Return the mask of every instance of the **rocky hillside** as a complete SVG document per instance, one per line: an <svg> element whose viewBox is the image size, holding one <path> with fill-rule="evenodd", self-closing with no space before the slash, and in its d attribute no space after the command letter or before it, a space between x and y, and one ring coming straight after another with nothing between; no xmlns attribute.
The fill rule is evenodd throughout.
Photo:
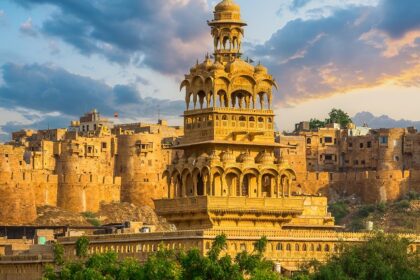
<svg viewBox="0 0 420 280"><path fill-rule="evenodd" d="M415 233L420 233L420 195L412 193L403 199L393 203L382 203L374 205L364 205L349 199L338 201L330 205L329 209L330 211L336 219L336 223L345 227L346 231L357 231L366 230L366 222L373 222L374 230L382 230L386 232Z"/></svg>
<svg viewBox="0 0 420 280"><path fill-rule="evenodd" d="M99 226L103 224L116 223L122 223L128 221L137 222L141 222L148 225L155 225L157 231L171 231L175 229L174 226L166 222L166 220L158 216L153 209L147 206L140 207L127 203L115 203L111 204L103 204L97 213L75 213L54 207L47 206L37 207L37 218L34 222L33 225L52 226L64 225L79 226Z"/></svg>

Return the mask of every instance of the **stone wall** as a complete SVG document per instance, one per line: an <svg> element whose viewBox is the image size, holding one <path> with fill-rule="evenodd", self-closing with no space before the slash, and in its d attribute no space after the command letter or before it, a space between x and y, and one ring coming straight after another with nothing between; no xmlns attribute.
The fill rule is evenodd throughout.
<svg viewBox="0 0 420 280"><path fill-rule="evenodd" d="M57 205L61 208L75 212L96 212L99 210L101 203L111 203L120 201L120 194L121 178L119 177L90 175L88 174L80 175L72 174L70 175L58 175L59 187Z"/></svg>
<svg viewBox="0 0 420 280"><path fill-rule="evenodd" d="M3 224L14 225L31 223L36 217L36 211L35 194L32 185L31 173L24 173L16 172L16 173L0 171L0 203L1 207L0 216L0 223Z"/></svg>
<svg viewBox="0 0 420 280"><path fill-rule="evenodd" d="M420 190L420 171L412 171L390 170L388 171L382 171L344 172L336 172L332 173L324 172L315 173L317 172L298 173L297 178L293 189L295 193L312 194L322 194L333 198L334 195L343 196L357 195L364 203L377 203L383 201L392 201L400 198L411 190Z"/></svg>
<svg viewBox="0 0 420 280"><path fill-rule="evenodd" d="M119 136L119 153L116 165L116 174L122 178L121 197L121 201L132 203L138 206L148 205L154 208L153 199L163 198L167 193L166 185L162 175L167 166L171 161L172 155L172 151L163 149L162 144L162 136L159 134L136 134L132 135L123 135Z"/></svg>

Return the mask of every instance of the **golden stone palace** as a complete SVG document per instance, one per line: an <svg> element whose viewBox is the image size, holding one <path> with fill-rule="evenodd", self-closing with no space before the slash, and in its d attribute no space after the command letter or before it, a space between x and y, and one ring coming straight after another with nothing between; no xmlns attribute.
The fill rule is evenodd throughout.
<svg viewBox="0 0 420 280"><path fill-rule="evenodd" d="M171 164L163 174L167 184L167 198L154 200L157 213L176 225L178 231L129 234L89 236L92 253L114 250L122 257L133 257L144 260L162 244L171 249L187 249L195 247L206 253L215 237L223 233L227 236L228 243L225 253L234 255L244 250L252 251L254 242L264 236L268 239L267 258L275 262L277 270L286 273L298 270L300 265L315 258L321 261L337 250L339 242L359 242L364 240L366 233L350 233L340 232L327 208L327 197L298 195L291 190L292 182L296 180L295 172L277 151L294 147L275 143L273 99L278 84L261 63L255 66L242 58L241 47L246 23L241 19L240 7L231 0L224 0L215 7L214 19L208 22L214 42L214 54L205 56L204 61L193 66L181 84L181 89L185 89L184 136L174 148L177 152ZM77 238L68 237L58 240L65 245L67 257L74 257L74 245ZM420 242L420 236L408 236L414 241L409 250L416 250Z"/></svg>

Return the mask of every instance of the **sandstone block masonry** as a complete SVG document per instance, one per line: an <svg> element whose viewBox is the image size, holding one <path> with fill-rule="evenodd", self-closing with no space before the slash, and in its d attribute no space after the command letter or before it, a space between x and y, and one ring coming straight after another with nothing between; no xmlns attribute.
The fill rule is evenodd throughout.
<svg viewBox="0 0 420 280"><path fill-rule="evenodd" d="M304 129L305 124L299 124L294 134L279 136L278 141L283 145L289 145L290 147L282 150L281 155L297 172L296 180L293 185L293 192L307 194L320 194L332 196L344 196L355 195L367 203L375 203L383 201L391 201L399 199L410 191L420 191L420 135L414 128L372 129L365 127L357 127L351 126L346 129L341 129L335 125L315 130Z"/></svg>
<svg viewBox="0 0 420 280"><path fill-rule="evenodd" d="M28 224L36 219L36 207L46 205L59 207L76 212L97 211L102 203L125 201L139 205L153 205L153 199L164 197L168 193L161 175L172 158L172 150L166 149L183 133L180 127L170 127L163 121L153 125L140 123L117 126L113 126L111 122L100 117L98 112L94 110L71 124L70 129L59 129L35 131L22 131L13 133L13 141L0 146L0 206L0 224Z"/></svg>

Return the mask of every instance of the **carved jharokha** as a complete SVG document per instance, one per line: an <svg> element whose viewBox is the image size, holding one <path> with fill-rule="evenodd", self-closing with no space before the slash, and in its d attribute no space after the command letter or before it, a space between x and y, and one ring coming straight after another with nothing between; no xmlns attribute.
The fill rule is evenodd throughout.
<svg viewBox="0 0 420 280"><path fill-rule="evenodd" d="M168 186L168 199L155 202L157 211L180 228L195 228L264 227L280 227L303 213L304 197L292 197L292 183L296 178L295 173L285 161L275 155L275 150L281 147L274 141L274 113L271 109L273 88L277 88L275 81L262 64L255 66L241 58L241 41L244 34L243 28L246 24L241 19L239 6L231 1L225 0L216 6L214 20L209 22L215 46L213 57L206 55L205 60L192 68L181 85L181 89L185 89L186 110L184 114L185 128L185 135L177 149L184 149L182 157L176 157L165 173ZM326 218L324 226L331 229L331 218ZM322 220L328 215L326 211L320 214ZM185 223L191 213L195 218ZM244 203L247 205L234 205L237 203ZM177 205L173 210L169 205ZM216 212L225 214L216 216ZM205 196L209 199L198 199Z"/></svg>
<svg viewBox="0 0 420 280"><path fill-rule="evenodd" d="M299 195L294 191L295 171L273 151L283 148L274 142L273 112L271 108L272 90L277 84L262 65L254 66L241 58L241 43L245 23L241 20L239 7L231 0L224 0L216 6L215 19L209 22L214 40L214 57L206 56L204 62L193 67L180 86L186 90L185 135L175 150L185 150L176 156L164 174L168 187L168 198L154 201L158 213L177 226L177 232L150 233L129 235L99 236L91 237L94 252L112 250L117 250L121 256L134 256L143 261L160 246L177 250L197 248L204 254L209 250L213 239L224 232L228 241L224 253L234 256L244 250L251 252L255 241L264 235L269 240L265 257L274 261L282 272L298 270L300 265L314 259L322 261L337 249L340 242L363 242L365 233L341 233L336 231L334 220L327 210L327 201L325 197ZM64 238L60 241L66 245L66 255L73 255L76 238ZM419 236L410 236L413 243L410 247L413 252L420 241Z"/></svg>

